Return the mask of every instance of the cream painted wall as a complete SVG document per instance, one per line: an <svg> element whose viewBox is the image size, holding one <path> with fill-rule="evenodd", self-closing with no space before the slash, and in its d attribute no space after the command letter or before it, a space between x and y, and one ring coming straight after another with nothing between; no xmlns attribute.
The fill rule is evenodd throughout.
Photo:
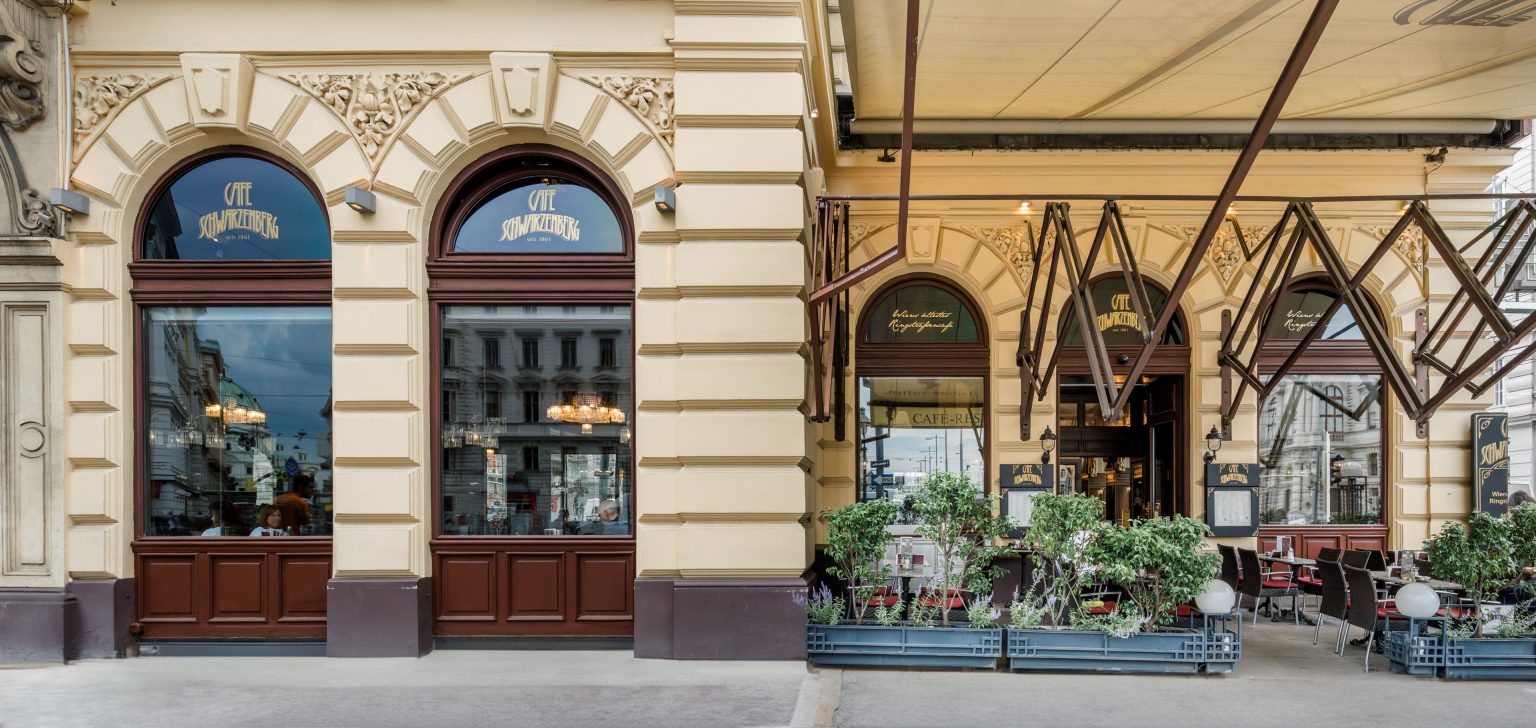
<svg viewBox="0 0 1536 728"><path fill-rule="evenodd" d="M968 291L990 319L992 360L988 488L995 488L998 462L1039 462L1039 440L1019 441L1019 370L1014 360L1030 264L1012 265L1007 245L1023 227L1014 203L914 203L908 258L854 289L853 304L858 312L885 282L914 271L946 277ZM1008 192L1213 194L1229 170L1231 153L1171 152L941 153L916 155L913 193L1004 193ZM1242 193L1307 196L1471 191L1505 163L1507 152L1453 152L1448 162L1427 175L1421 150L1390 152L1264 152ZM1467 413L1483 409L1488 401L1459 396L1438 411L1428 441L1415 438L1413 425L1389 399L1389 520L1392 547L1414 547L1445 519L1464 518L1470 508ZM1221 309L1235 309L1245 293L1257 260L1226 272L1217 269L1209 252L1180 307L1189 326L1192 349L1186 473L1192 516L1203 516L1202 434L1219 423L1220 391L1218 353ZM1173 282L1207 210L1194 203L1127 203L1121 208L1144 275L1167 288ZM1412 348L1414 310L1426 303L1426 280L1411 269L1402 251L1385 257L1364 287L1388 316L1390 332L1405 355ZM1353 267L1365 258L1398 216L1397 203L1348 203L1317 206L1329 234ZM818 511L854 499L855 454L851 443L832 441L831 425L817 427L824 456L818 460ZM852 267L895 245L894 203L854 203ZM846 159L849 165L829 172L828 187L834 193L891 193L896 167ZM1257 401L1248 394L1220 458L1230 463L1257 459ZM1436 204L1437 217L1455 239L1466 242L1492 219L1488 203ZM1277 221L1282 205L1240 204L1239 219L1250 239ZM1441 262L1432 261L1428 271L1429 301L1443 306L1455 290ZM1084 245L1098 223L1098 204L1074 203L1074 227ZM1033 408L1032 431L1055 425L1055 390ZM1046 320L1048 350L1053 344L1065 287L1061 287ZM1298 267L1298 275L1322 269L1309 253ZM1101 261L1094 274L1119 270L1113 256ZM1038 226L1046 194L1034 204L1033 224Z"/></svg>
<svg viewBox="0 0 1536 728"><path fill-rule="evenodd" d="M804 248L808 197L802 182L812 164L805 72L810 62L798 1L752 2L721 15L719 3L676 3L656 2L617 0L544 6L536 24L507 12L503 3L399 4L398 13L355 21L350 4L292 3L310 23L277 25L284 3L237 6L215 18L189 3L91 5L76 21L76 141L70 186L92 197L92 215L74 221L66 251L67 318L68 564L73 577L130 577L134 510L132 314L127 267L139 210L154 182L185 155L214 146L240 143L278 154L302 170L326 198L333 230L335 573L339 578L430 575L430 455L428 396L432 386L424 248L435 209L453 175L492 149L525 142L551 143L579 153L610 174L629 198L637 235L637 516L640 576L793 576L808 564L811 447L804 415ZM369 186L378 196L378 213L362 216L340 203L347 185ZM660 184L678 184L679 211L663 216L652 203ZM250 55L182 53L206 45L228 48L232 26ZM387 119L362 113L364 98L392 105ZM476 44L550 52L468 52ZM367 57L309 52L366 49Z"/></svg>
<svg viewBox="0 0 1536 728"><path fill-rule="evenodd" d="M672 54L668 44L673 24L673 0L567 0L533 3L498 0L387 0L372 2L314 2L310 0L264 0L242 3L195 0L164 0L112 3L107 0L86 0L79 5L86 12L73 22L72 37L75 54L119 53L222 52L237 48L258 56L303 52L360 53L449 53L472 57L509 49L580 53Z"/></svg>

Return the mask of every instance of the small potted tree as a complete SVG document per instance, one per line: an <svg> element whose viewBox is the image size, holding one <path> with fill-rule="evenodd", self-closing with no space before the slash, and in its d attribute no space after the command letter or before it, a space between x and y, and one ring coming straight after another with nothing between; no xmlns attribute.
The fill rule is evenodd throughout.
<svg viewBox="0 0 1536 728"><path fill-rule="evenodd" d="M1434 576L1461 584L1473 606L1471 618L1448 625L1444 633L1444 673L1447 678L1536 678L1536 630L1532 630L1536 614L1536 583L1531 582L1531 571L1536 565L1536 504L1528 503L1512 509L1504 519L1481 512L1472 514L1465 525L1449 521L1439 534L1425 542Z"/></svg>
<svg viewBox="0 0 1536 728"><path fill-rule="evenodd" d="M1063 669L1121 672L1229 672L1240 657L1240 637L1191 612L1200 622L1184 629L1173 625L1176 609L1204 593L1217 571L1217 559L1204 545L1208 530L1203 523L1184 517L1144 519L1123 527L1098 520L1103 504L1094 496L1046 496L1036 497L1026 544L1031 548L1037 583L1010 606L1013 627L1008 634L1008 655L1012 669ZM1081 598L1086 586L1096 583L1120 588L1125 597L1088 601Z"/></svg>
<svg viewBox="0 0 1536 728"><path fill-rule="evenodd" d="M828 526L828 555L837 563L835 575L849 582L850 603L826 590L814 594L807 602L807 654L813 665L868 665L993 668L1002 652L1003 630L993 624L996 614L990 602L990 584L1000 570L991 563L1004 549L993 544L1012 525L994 514L997 499L984 497L978 485L965 476L943 473L928 477L917 497L915 510L921 520L917 533L933 542L936 557L928 588L912 602L908 621L900 621L902 601L892 599L879 589L890 576L890 568L881 564L889 538L884 529L894 520L895 505L883 500L847 505L823 516ZM955 626L951 598L967 591L976 596L963 611L969 616L966 626ZM853 618L832 623L827 615L846 604L853 610ZM863 623L871 615L875 624Z"/></svg>

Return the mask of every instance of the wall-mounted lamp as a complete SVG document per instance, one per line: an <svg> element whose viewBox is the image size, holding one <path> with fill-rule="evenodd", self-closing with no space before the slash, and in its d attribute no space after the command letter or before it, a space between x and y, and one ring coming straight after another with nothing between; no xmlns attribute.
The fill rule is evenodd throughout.
<svg viewBox="0 0 1536 728"><path fill-rule="evenodd" d="M676 194L675 189L669 186L660 186L655 189L654 197L656 209L661 212L669 214L675 212L677 207Z"/></svg>
<svg viewBox="0 0 1536 728"><path fill-rule="evenodd" d="M1032 210L1029 200L1021 200L1020 204L1016 210L1016 214L1027 215L1031 214Z"/></svg>
<svg viewBox="0 0 1536 728"><path fill-rule="evenodd" d="M53 188L50 193L50 202L56 207L72 215L89 216L90 201L88 197L80 193L60 188Z"/></svg>
<svg viewBox="0 0 1536 728"><path fill-rule="evenodd" d="M1225 219L1236 219L1238 216L1237 208L1233 205L1229 205L1225 213Z"/></svg>
<svg viewBox="0 0 1536 728"><path fill-rule="evenodd" d="M369 190L356 186L347 186L345 190L344 202L349 207L360 214L372 214L376 212L377 208L376 196Z"/></svg>
<svg viewBox="0 0 1536 728"><path fill-rule="evenodd" d="M1049 465L1052 453L1056 444L1057 436L1048 425L1039 438L1042 449L1042 454L1041 459L1042 465Z"/></svg>
<svg viewBox="0 0 1536 728"><path fill-rule="evenodd" d="M1204 463L1209 464L1214 462L1216 458L1216 454L1221 448L1223 437L1219 429L1214 424L1210 431L1205 437L1207 452L1204 456Z"/></svg>

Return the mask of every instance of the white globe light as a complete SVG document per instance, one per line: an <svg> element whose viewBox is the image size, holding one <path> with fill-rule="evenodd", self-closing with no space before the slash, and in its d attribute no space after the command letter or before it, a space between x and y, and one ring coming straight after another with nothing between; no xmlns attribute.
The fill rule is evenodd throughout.
<svg viewBox="0 0 1536 728"><path fill-rule="evenodd" d="M1232 610L1236 602L1236 595L1230 585L1220 579L1213 579L1207 582L1205 589L1195 600L1197 608L1202 612L1208 614L1227 614Z"/></svg>
<svg viewBox="0 0 1536 728"><path fill-rule="evenodd" d="M1439 598L1435 591L1425 583L1414 582L1405 585L1397 591L1395 598L1395 610L1411 618L1422 619L1435 616L1441 606Z"/></svg>

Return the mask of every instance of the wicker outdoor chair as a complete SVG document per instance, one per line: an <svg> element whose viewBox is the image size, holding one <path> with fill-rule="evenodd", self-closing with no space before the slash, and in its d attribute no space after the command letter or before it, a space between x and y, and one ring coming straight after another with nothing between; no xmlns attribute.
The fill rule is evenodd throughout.
<svg viewBox="0 0 1536 728"><path fill-rule="evenodd" d="M1344 566L1349 593L1347 625L1361 628L1367 632L1364 667L1366 672L1370 672L1370 657L1373 650L1376 633L1385 627L1393 617L1407 619L1402 615L1393 611L1393 601L1378 599L1376 583L1369 570L1350 566Z"/></svg>
<svg viewBox="0 0 1536 728"><path fill-rule="evenodd" d="M1320 560L1316 563L1315 572L1321 580L1321 597L1316 627L1314 631L1314 645L1318 643L1321 628L1324 616L1334 618L1339 624L1334 651L1342 657L1344 636L1347 628L1346 620L1349 607L1349 593L1344 570L1342 564L1335 560Z"/></svg>
<svg viewBox="0 0 1536 728"><path fill-rule="evenodd" d="M1256 551L1248 549L1237 549L1241 562L1242 569L1241 592L1253 600L1254 623L1257 623L1260 600L1271 600L1278 598L1290 597L1293 601L1293 615L1298 626L1300 611L1300 592L1292 578L1293 574L1288 571L1276 571L1264 572L1260 566Z"/></svg>

